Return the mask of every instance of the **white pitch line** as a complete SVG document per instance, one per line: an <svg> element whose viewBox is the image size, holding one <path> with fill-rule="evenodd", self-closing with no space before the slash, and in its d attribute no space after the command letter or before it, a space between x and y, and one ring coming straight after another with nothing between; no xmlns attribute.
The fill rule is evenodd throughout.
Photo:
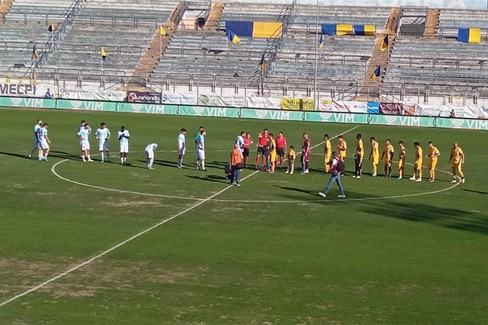
<svg viewBox="0 0 488 325"><path fill-rule="evenodd" d="M54 175L60 179L77 185L100 190L116 192L118 193L131 194L143 196L156 197L178 199L184 200L201 201L205 200L205 198L190 197L180 196L176 196L160 194L123 190L106 187L84 183L72 180L62 176L56 171L56 167L61 164L65 162L69 161L69 159L65 159L56 163L52 166L51 171ZM360 126L356 126L342 133L345 134L350 132L359 127ZM325 142L323 141L311 147L311 150L321 145ZM333 137L330 139L336 139L339 135ZM297 154L301 156L301 152ZM223 200L220 202L228 202ZM269 200L264 202L270 202ZM216 199L212 201L217 201ZM239 202L244 202L243 200Z"/></svg>
<svg viewBox="0 0 488 325"><path fill-rule="evenodd" d="M235 187L232 185L228 185L223 189L216 193L186 209L144 230L121 242L97 255L71 268L66 271L55 276L36 286L0 303L0 307L1 307L20 298L45 286L73 272L83 267L104 256L122 246L158 227L192 210L209 201L213 198L219 195L224 192L230 188ZM255 172L242 179L244 180L259 172L255 170Z"/></svg>
<svg viewBox="0 0 488 325"><path fill-rule="evenodd" d="M16 295L15 296L0 303L0 308L14 301L27 295L32 292L36 291L53 282L81 268L106 255L120 247L149 232L150 231L172 220L191 211L216 197L234 186L233 185L229 185L220 191L200 201L188 208L140 232L93 257L43 282L42 283ZM241 180L243 181L259 173L259 171L255 171ZM342 133L343 134L350 132L359 127L360 126L356 126ZM323 142L311 148L312 149L323 143Z"/></svg>
<svg viewBox="0 0 488 325"><path fill-rule="evenodd" d="M207 199L201 198L197 198L178 196L165 195L161 194L156 194L141 192L132 191L110 188L94 185L83 183L66 178L57 173L55 169L57 166L69 160L70 159L65 159L54 164L51 168L51 172L57 177L62 180L81 186L107 191L111 191L119 193L131 194L138 195L155 197L168 198L186 200L199 201L203 201Z"/></svg>

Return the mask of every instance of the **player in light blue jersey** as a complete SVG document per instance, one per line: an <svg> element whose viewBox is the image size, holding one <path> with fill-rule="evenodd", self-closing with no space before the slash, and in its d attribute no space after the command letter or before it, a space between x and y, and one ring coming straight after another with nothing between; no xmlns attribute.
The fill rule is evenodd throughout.
<svg viewBox="0 0 488 325"><path fill-rule="evenodd" d="M43 123L42 127L39 131L39 139L40 147L42 152L39 157L39 161L48 161L48 159L47 158L50 150L50 146L49 145L51 142L48 136L48 123Z"/></svg>
<svg viewBox="0 0 488 325"><path fill-rule="evenodd" d="M197 136L196 141L197 164L197 170L206 171L205 164L205 140L206 132L205 130L201 130L199 135Z"/></svg>
<svg viewBox="0 0 488 325"><path fill-rule="evenodd" d="M83 162L93 162L90 155L90 150L89 135L91 131L91 129L88 123L86 123L83 128L80 128L78 135L80 141L82 156Z"/></svg>
<svg viewBox="0 0 488 325"><path fill-rule="evenodd" d="M42 157L42 149L40 148L39 133L40 129L42 129L43 121L40 119L38 119L34 127L34 145L29 155L28 154L29 159L33 157L32 156L37 150L40 160Z"/></svg>
<svg viewBox="0 0 488 325"><path fill-rule="evenodd" d="M235 144L237 144L239 149L240 149L242 154L244 151L244 139L246 135L246 133L245 131L241 131L240 135L237 136L235 140Z"/></svg>
<svg viewBox="0 0 488 325"><path fill-rule="evenodd" d="M110 138L111 134L108 128L107 127L105 122L100 123L100 128L97 129L94 135L98 140L99 145L99 149L101 156L101 161L102 163L106 161L110 163L110 159L108 143Z"/></svg>
<svg viewBox="0 0 488 325"><path fill-rule="evenodd" d="M177 138L178 157L177 162L177 167L181 169L181 168L185 167L183 165L183 158L186 152L186 141L185 137L187 130L183 127L180 131L180 133Z"/></svg>

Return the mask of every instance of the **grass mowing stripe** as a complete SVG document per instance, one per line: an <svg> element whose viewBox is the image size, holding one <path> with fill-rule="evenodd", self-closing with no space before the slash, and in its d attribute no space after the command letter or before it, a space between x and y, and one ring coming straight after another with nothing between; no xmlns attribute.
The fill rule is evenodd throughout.
<svg viewBox="0 0 488 325"><path fill-rule="evenodd" d="M200 201L186 209L138 233L95 256L47 280L40 284L14 296L0 303L0 308L14 301L42 288L51 283L83 267L119 248L156 228L174 219L191 211L218 196L234 186L233 185L229 185L218 192ZM243 181L259 173L259 171L255 171L241 180ZM341 133L342 134L348 133L358 128L360 126L355 126ZM310 148L313 149L323 144L325 142L322 142ZM51 168L52 172L56 164ZM331 138L332 139L338 137L338 135Z"/></svg>

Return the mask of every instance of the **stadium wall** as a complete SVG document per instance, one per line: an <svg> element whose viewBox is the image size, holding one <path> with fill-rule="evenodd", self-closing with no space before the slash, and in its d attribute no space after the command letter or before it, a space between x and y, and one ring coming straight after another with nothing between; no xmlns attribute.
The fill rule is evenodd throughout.
<svg viewBox="0 0 488 325"><path fill-rule="evenodd" d="M55 109L85 111L96 111L117 112L188 116L259 119L278 120L306 122L347 123L360 124L383 125L417 127L446 128L478 130L488 130L488 120L451 118L390 115L366 114L306 111L292 111L227 107L178 105L150 104L144 104L119 102L83 101L56 99L0 97L0 107L18 108L20 109L31 108Z"/></svg>
<svg viewBox="0 0 488 325"><path fill-rule="evenodd" d="M389 7L412 6L436 8L476 9L488 9L488 0L319 0L319 6L354 6L358 7L367 6L380 6ZM290 4L293 0L253 0L254 3L260 3L264 4L275 3ZM317 0L297 0L297 4L302 4L313 5L317 4ZM244 0L226 0L225 3L236 3L245 2Z"/></svg>

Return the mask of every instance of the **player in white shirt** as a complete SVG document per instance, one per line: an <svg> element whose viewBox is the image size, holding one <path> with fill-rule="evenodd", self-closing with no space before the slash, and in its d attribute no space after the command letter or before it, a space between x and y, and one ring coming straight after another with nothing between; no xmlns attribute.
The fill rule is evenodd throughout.
<svg viewBox="0 0 488 325"><path fill-rule="evenodd" d="M147 145L145 149L147 165L148 170L149 169L155 169L152 167L154 160L154 151L157 147L158 149L158 144L154 143Z"/></svg>
<svg viewBox="0 0 488 325"><path fill-rule="evenodd" d="M50 149L49 145L51 142L48 136L48 123L43 123L42 128L39 129L39 134L38 132L39 138L40 148L42 152L40 156L39 157L39 161L44 160L44 161L48 161L47 157L49 153Z"/></svg>
<svg viewBox="0 0 488 325"><path fill-rule="evenodd" d="M111 134L108 128L107 127L105 122L100 123L100 128L97 129L94 135L98 140L99 145L99 149L101 156L101 160L102 164L105 161L110 162L110 158L109 151L108 142L110 138Z"/></svg>
<svg viewBox="0 0 488 325"><path fill-rule="evenodd" d="M200 170L205 171L205 140L206 132L205 130L201 130L199 135L197 136L196 141L197 162L197 170Z"/></svg>
<svg viewBox="0 0 488 325"><path fill-rule="evenodd" d="M84 120L81 120L80 123L80 125L77 131L77 137L79 138L78 132L79 134L80 130L85 129L85 125L88 123ZM81 156L82 160L85 155L84 156L84 152L82 149L81 151L80 158ZM88 126L89 133L91 133L91 129L89 125Z"/></svg>
<svg viewBox="0 0 488 325"><path fill-rule="evenodd" d="M180 131L180 133L177 138L178 155L177 166L179 169L183 168L183 158L186 152L186 141L185 137L187 130L184 128L183 127Z"/></svg>
<svg viewBox="0 0 488 325"><path fill-rule="evenodd" d="M91 131L91 129L88 123L87 123L79 130L78 135L80 141L82 156L83 162L93 162L90 155L90 150L89 135Z"/></svg>
<svg viewBox="0 0 488 325"><path fill-rule="evenodd" d="M129 131L124 127L126 126L121 126L121 128L118 132L117 138L118 138L120 145L120 159L121 165L125 165L126 163L127 158L127 154L129 150L129 141L130 135Z"/></svg>
<svg viewBox="0 0 488 325"><path fill-rule="evenodd" d="M38 152L38 156L42 158L42 151L40 147L39 134L39 130L42 128L43 122L41 119L38 119L34 127L34 145L29 155L27 156L32 159L32 155L37 151Z"/></svg>

